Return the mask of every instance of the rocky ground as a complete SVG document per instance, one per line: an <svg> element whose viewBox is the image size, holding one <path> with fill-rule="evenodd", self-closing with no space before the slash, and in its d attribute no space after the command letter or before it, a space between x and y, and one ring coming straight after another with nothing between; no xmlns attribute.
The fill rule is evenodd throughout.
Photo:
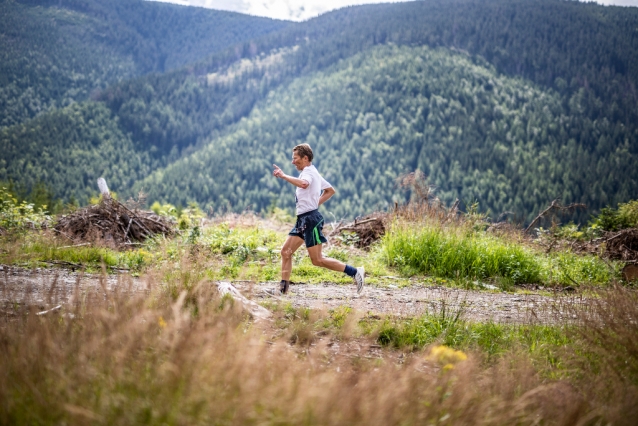
<svg viewBox="0 0 638 426"><path fill-rule="evenodd" d="M361 294L357 295L354 285L350 286L325 283L292 285L289 294L277 298L291 303L295 306L303 306L315 309L330 309L344 304L358 311L371 314L390 314L400 316L415 316L430 312L440 312L444 307L452 312L462 310L464 317L476 321L491 321L503 323L528 323L532 322L549 323L565 320L562 308L565 304L580 303L582 299L577 295L558 295L554 296L526 291L511 293L496 291L475 291L419 284L405 287L390 286L382 287L367 286ZM276 297L268 294L268 289L274 288L275 284L265 284L235 283L237 287L256 298L266 299Z"/></svg>
<svg viewBox="0 0 638 426"><path fill-rule="evenodd" d="M562 314L565 304L583 303L582 296L577 294L553 294L522 290L512 293L496 291L473 291L421 284L399 287L391 284L384 287L366 286L361 294L357 294L354 285L340 285L332 283L314 284L298 284L291 286L290 292L284 296L276 296L268 293L278 284L240 281L232 284L245 296L258 302L279 300L290 303L296 307L307 307L315 309L331 309L344 304L364 314L381 315L414 316L429 312L439 312L444 308L453 311L461 309L465 318L477 321L492 321L504 323L552 323L570 320ZM32 306L41 311L49 310L79 297L95 297L108 291L135 293L140 292L149 292L158 284L152 276L134 278L124 274L109 275L87 274L61 269L24 269L5 266L0 266L0 316L10 316L20 307Z"/></svg>

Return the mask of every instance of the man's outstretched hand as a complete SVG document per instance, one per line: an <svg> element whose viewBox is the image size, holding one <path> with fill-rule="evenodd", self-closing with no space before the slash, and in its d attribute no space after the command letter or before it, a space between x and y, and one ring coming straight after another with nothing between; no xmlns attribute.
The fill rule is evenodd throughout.
<svg viewBox="0 0 638 426"><path fill-rule="evenodd" d="M277 165L273 164L274 169L273 172L273 176L283 179L288 182L295 186L300 188L305 189L309 186L309 182L306 180L293 177L285 174Z"/></svg>
<svg viewBox="0 0 638 426"><path fill-rule="evenodd" d="M273 164L274 169L273 172L273 176L277 177L278 178L282 178L286 175L285 174L277 165Z"/></svg>

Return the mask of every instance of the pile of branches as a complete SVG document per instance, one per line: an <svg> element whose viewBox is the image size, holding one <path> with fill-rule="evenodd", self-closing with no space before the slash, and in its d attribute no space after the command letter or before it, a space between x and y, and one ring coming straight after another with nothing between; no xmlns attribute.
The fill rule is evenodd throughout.
<svg viewBox="0 0 638 426"><path fill-rule="evenodd" d="M343 236L349 234L355 234L357 238L352 241L354 245L359 248L366 248L383 236L386 232L385 219L385 215L379 213L379 214L367 216L363 218L358 218L354 220L354 222L343 224L341 221L330 234L331 237L338 236Z"/></svg>
<svg viewBox="0 0 638 426"><path fill-rule="evenodd" d="M607 232L601 237L585 242L574 245L575 250L582 252L596 254L609 259L620 260L633 263L638 262L638 229L634 228L630 228L614 232Z"/></svg>
<svg viewBox="0 0 638 426"><path fill-rule="evenodd" d="M121 247L141 242L157 234L161 234L169 236L175 233L174 224L167 218L150 212L137 209L132 210L116 200L110 198L102 200L99 204L80 209L59 219L54 229L58 233L76 242L103 243L115 247Z"/></svg>

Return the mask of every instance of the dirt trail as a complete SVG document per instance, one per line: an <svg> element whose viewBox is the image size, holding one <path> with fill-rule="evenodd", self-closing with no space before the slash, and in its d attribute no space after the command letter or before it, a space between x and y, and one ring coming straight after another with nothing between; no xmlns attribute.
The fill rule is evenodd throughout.
<svg viewBox="0 0 638 426"><path fill-rule="evenodd" d="M553 297L537 294L510 293L481 291L472 291L436 286L414 285L407 287L379 287L367 286L361 295L357 295L354 285L339 285L331 283L322 284L304 284L291 286L289 294L277 298L291 303L298 308L302 306L318 309L329 309L344 305L365 313L376 314L389 314L401 316L415 316L430 312L440 312L443 306L452 311L462 308L465 318L476 321L491 321L503 323L527 323L531 322L550 323L565 320L562 307L567 304L582 303L582 299L577 296L561 296ZM267 293L267 288L274 288L275 284L263 284L235 283L237 287L256 298L274 298Z"/></svg>
<svg viewBox="0 0 638 426"><path fill-rule="evenodd" d="M238 281L233 283L245 296L256 301L275 300L290 302L293 306L317 309L331 309L344 304L362 313L413 316L429 312L439 312L443 306L453 310L462 307L466 318L477 321L492 321L504 323L525 323L529 322L552 323L570 319L562 316L562 305L584 302L580 296L549 296L531 293L527 294L461 290L435 286L414 285L400 288L396 286L380 287L366 286L361 295L357 295L354 285L340 285L332 283L316 284L299 284L291 286L289 294L282 296L272 296L266 291L277 287L276 283L256 283ZM0 316L10 315L17 306L31 305L40 310L50 309L60 304L67 303L77 290L79 296L90 294L103 294L104 290L134 293L149 292L156 284L151 277L135 278L123 274L105 276L86 274L58 269L38 269L30 270L4 266L0 266Z"/></svg>

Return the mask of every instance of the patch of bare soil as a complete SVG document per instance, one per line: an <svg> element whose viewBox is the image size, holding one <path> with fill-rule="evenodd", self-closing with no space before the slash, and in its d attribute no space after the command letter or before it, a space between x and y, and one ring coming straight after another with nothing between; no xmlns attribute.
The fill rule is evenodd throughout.
<svg viewBox="0 0 638 426"><path fill-rule="evenodd" d="M345 305L365 314L377 315L415 316L439 311L444 307L451 310L462 309L465 318L475 321L492 321L502 323L552 323L571 320L563 315L561 307L570 304L585 303L581 295L562 295L550 296L533 293L520 294L474 291L434 286L416 285L405 287L380 287L366 286L361 294L357 294L354 285L340 285L332 283L314 284L294 284L286 296L272 296L268 291L277 287L277 283L254 283L245 281L232 283L247 298L257 301L277 300L291 303L294 307L308 307L314 309L331 309ZM110 275L88 274L60 269L38 269L30 270L5 266L0 266L0 316L15 315L16 309L33 306L42 311L82 298L101 297L112 291L128 293L149 292L155 284L152 277L134 278L125 274Z"/></svg>

